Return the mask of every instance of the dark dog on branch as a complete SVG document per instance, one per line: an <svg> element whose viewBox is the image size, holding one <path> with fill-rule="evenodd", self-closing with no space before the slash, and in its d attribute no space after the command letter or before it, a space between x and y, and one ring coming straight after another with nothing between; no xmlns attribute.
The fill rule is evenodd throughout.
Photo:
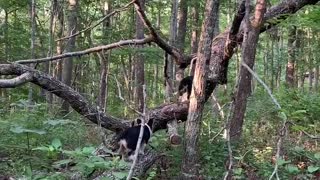
<svg viewBox="0 0 320 180"><path fill-rule="evenodd" d="M136 121L137 125L134 125L134 121L131 126L131 127L125 130L120 136L118 140L118 143L120 147L118 151L118 152L122 157L124 160L128 158L130 159L128 160L133 160L134 155L138 141L139 136L142 122L141 119L136 119ZM145 124L142 139L140 148L139 150L139 154L144 154L144 151L145 147L149 140L152 134L153 120L151 119L146 123Z"/></svg>
<svg viewBox="0 0 320 180"><path fill-rule="evenodd" d="M193 85L193 76L188 76L181 80L178 88L179 100L181 102L189 100L191 93ZM206 82L205 97L205 101L207 101L213 91L218 83L216 82L211 81L207 80Z"/></svg>

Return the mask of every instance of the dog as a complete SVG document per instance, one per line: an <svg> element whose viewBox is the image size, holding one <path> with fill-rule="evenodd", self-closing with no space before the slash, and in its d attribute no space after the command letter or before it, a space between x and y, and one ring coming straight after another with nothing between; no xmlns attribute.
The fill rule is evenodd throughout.
<svg viewBox="0 0 320 180"><path fill-rule="evenodd" d="M179 101L182 102L189 100L191 93L193 85L193 80L194 76L188 76L181 80L181 81L178 88ZM205 97L205 101L207 101L211 94L213 90L217 85L219 83L210 81L207 80L206 82Z"/></svg>
<svg viewBox="0 0 320 180"><path fill-rule="evenodd" d="M122 157L122 159L126 160L129 156L129 160L133 160L134 155L138 141L142 121L138 118L139 119L136 119L137 124L135 127L134 122L132 123L130 128L126 129L120 136L118 140L119 148L118 152ZM145 124L141 144L139 152L139 154L144 154L144 151L145 147L149 140L152 134L153 120L151 119L146 123Z"/></svg>

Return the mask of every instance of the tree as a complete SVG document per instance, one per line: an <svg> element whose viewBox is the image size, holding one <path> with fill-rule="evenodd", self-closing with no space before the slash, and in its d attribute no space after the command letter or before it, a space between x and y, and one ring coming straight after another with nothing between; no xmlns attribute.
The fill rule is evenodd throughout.
<svg viewBox="0 0 320 180"><path fill-rule="evenodd" d="M258 42L260 29L262 24L264 23L263 17L266 11L266 3L264 0L260 0L256 2L255 12L254 14L254 18L250 23L249 16L250 9L249 4L251 3L246 4L246 13L245 22L244 39L242 45L242 62L248 65L251 70L254 65L256 52L256 47ZM237 88L235 92L234 101L234 110L231 117L230 122L230 137L232 141L236 142L241 136L244 116L246 109L247 99L251 92L251 82L252 76L250 72L243 66L241 66L238 81Z"/></svg>
<svg viewBox="0 0 320 180"><path fill-rule="evenodd" d="M53 93L66 101L80 114L97 125L101 119L101 126L115 132L119 132L129 126L129 123L123 119L118 119L111 116L109 114L99 113L95 106L93 105L81 94L67 85L49 75L21 64L40 63L73 57L77 57L97 52L106 51L126 46L137 46L152 42L174 57L176 64L184 66L181 67L187 67L193 58L191 55L182 53L175 47L168 44L161 37L152 26L145 13L141 7L138 1L133 1L137 13L148 30L149 35L141 39L134 39L124 40L106 45L102 45L79 51L66 53L51 57L36 59L15 61L15 63L9 64L0 64L0 75L13 75L18 76L11 79L2 79L0 82L0 87L16 87L28 82L31 82ZM234 52L234 48L243 41L243 30L240 26L242 20L241 13L244 12L239 10L240 14L237 12L234 20L230 28L219 35L219 38L214 39L212 45L210 45L213 38L209 38L212 26L204 27L206 31L207 36L203 35L199 47L205 47L204 49L198 48L198 62L193 92L191 97L198 97L195 99L191 100L190 109L188 103L173 103L165 104L150 110L149 117L155 120L155 131L166 128L167 123L175 118L185 122L188 116L188 110L197 110L194 112L189 112L189 119L188 126L189 130L194 123L197 136L190 137L192 131L188 132L188 146L197 149L196 145L199 132L201 113L203 106L203 102L204 84L207 73L209 81L217 81L221 84L227 83L227 77L228 63ZM306 5L316 3L319 1L311 0L303 0L297 1L289 0L270 8L264 17L267 23L263 24L259 34L288 17L282 14L286 15L294 13ZM197 166L193 167L185 166L184 172L191 172L192 177L197 175ZM191 158L192 152L188 151L186 157L192 160L189 164L196 164L197 156ZM200 71L206 68L206 63L209 64L209 71ZM204 39L208 40L204 44ZM148 154L145 159L149 159Z"/></svg>
<svg viewBox="0 0 320 180"><path fill-rule="evenodd" d="M294 87L295 78L294 80L295 74L295 50L296 32L296 27L293 27L289 29L288 42L288 62L286 68L286 83L287 83L289 87Z"/></svg>
<svg viewBox="0 0 320 180"><path fill-rule="evenodd" d="M143 112L145 101L144 103L143 92L143 86L145 83L144 76L144 58L142 53L140 52L139 52L143 47L144 46L140 46L137 51L135 58L135 93L136 101L135 101L139 111L142 112ZM143 23L139 15L136 15L136 39L143 39L144 37L144 28ZM142 9L144 9L144 5L145 1L143 0L138 0L140 4Z"/></svg>
<svg viewBox="0 0 320 180"><path fill-rule="evenodd" d="M202 27L198 50L197 55L197 62L196 64L193 82L188 113L188 118L186 123L185 134L185 152L182 167L182 175L181 175L183 179L195 179L199 178L199 138L202 117L202 113L205 101L206 83L207 76L208 66L210 60L212 39L213 39L213 34L215 21L214 20L215 6L218 2L214 0L207 0L206 4L205 13L205 18Z"/></svg>
<svg viewBox="0 0 320 180"><path fill-rule="evenodd" d="M77 19L78 9L78 0L70 0L68 1L67 22L68 22L67 27L67 32L68 36L72 36L68 40L66 46L65 52L70 52L74 51L75 47L75 43L76 37L71 35L76 34L77 28L77 23L78 17ZM73 65L73 61L72 57L71 57L64 60L63 63L62 80L66 85L71 86L72 80ZM69 111L69 103L66 101L64 101L61 108L63 113L65 113Z"/></svg>

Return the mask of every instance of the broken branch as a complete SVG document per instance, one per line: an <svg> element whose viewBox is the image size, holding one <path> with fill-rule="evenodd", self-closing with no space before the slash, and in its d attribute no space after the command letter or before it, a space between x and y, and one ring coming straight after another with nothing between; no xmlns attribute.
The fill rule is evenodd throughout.
<svg viewBox="0 0 320 180"><path fill-rule="evenodd" d="M0 88L13 88L24 84L31 81L33 77L32 78L32 74L28 73L24 73L17 77L10 79L1 79L0 82Z"/></svg>

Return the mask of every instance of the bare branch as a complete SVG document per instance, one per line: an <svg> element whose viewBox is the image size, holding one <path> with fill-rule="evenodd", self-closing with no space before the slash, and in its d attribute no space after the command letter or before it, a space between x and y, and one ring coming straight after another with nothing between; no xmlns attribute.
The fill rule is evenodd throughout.
<svg viewBox="0 0 320 180"><path fill-rule="evenodd" d="M134 155L134 159L129 172L127 178L127 180L131 180L132 177L134 172L134 169L138 159L138 156L141 145L143 135L146 121L147 117L146 106L146 96L147 98L146 90L146 86L144 83L143 88L143 96L144 100L143 102L145 103L143 107L143 115L141 124L140 129L138 140L136 147L135 153ZM150 135L151 137L151 134Z"/></svg>
<svg viewBox="0 0 320 180"><path fill-rule="evenodd" d="M80 51L70 52L55 56L37 59L33 59L21 60L15 61L15 63L24 64L36 63L40 63L57 60L61 60L61 59L70 57L81 56L96 52L100 52L100 51L113 49L118 48L123 46L140 45L152 42L154 38L150 37L145 37L147 38L141 39L121 40L121 41L114 43L106 45L99 46L95 47Z"/></svg>
<svg viewBox="0 0 320 180"><path fill-rule="evenodd" d="M231 145L230 130L230 121L231 113L233 112L234 106L234 102L235 101L231 102L230 108L227 116L226 127L226 138L228 150L229 163L228 164L227 171L224 177L224 180L231 179L233 168L233 154Z"/></svg>
<svg viewBox="0 0 320 180"><path fill-rule="evenodd" d="M134 0L134 3L136 11L139 16L142 20L145 26L149 31L151 35L154 39L154 42L161 48L169 54L175 58L177 64L181 64L179 65L190 63L192 56L187 56L182 53L176 48L172 46L167 43L161 38L153 27L151 23L147 17L144 11L139 2L139 0ZM184 68L187 67L186 65Z"/></svg>
<svg viewBox="0 0 320 180"><path fill-rule="evenodd" d="M31 81L33 77L32 74L28 73L25 73L17 77L10 79L0 79L0 88L13 88L24 84Z"/></svg>
<svg viewBox="0 0 320 180"><path fill-rule="evenodd" d="M223 59L231 58L230 55L232 56L233 54L233 50L237 43L236 37L238 32L239 32L240 26L243 19L245 15L245 0L243 0L240 5L237 12L234 16L234 19L230 28L226 42L224 51L225 51Z"/></svg>
<svg viewBox="0 0 320 180"><path fill-rule="evenodd" d="M108 18L118 13L127 9L130 5L134 3L134 1L131 1L131 2L122 7L118 9L116 9L102 18L96 23L94 25L90 26L87 28L69 36L58 39L55 41L59 41L71 38L76 36L84 32L92 29L98 26L99 25Z"/></svg>
<svg viewBox="0 0 320 180"><path fill-rule="evenodd" d="M241 62L241 65L245 67L252 75L254 77L259 81L267 91L275 105L276 105L278 109L281 109L281 107L277 100L276 99L273 95L270 89L259 77L248 65L243 62Z"/></svg>
<svg viewBox="0 0 320 180"><path fill-rule="evenodd" d="M33 78L31 82L52 93L68 102L74 110L92 122L98 124L97 114L101 121L101 126L112 131L117 132L125 129L129 127L129 123L122 120L103 113L98 113L98 110L93 106L78 92L54 78L48 75L37 70L31 68L27 66L19 64L0 64L0 75L17 75L19 76L23 74L27 73L31 74Z"/></svg>

